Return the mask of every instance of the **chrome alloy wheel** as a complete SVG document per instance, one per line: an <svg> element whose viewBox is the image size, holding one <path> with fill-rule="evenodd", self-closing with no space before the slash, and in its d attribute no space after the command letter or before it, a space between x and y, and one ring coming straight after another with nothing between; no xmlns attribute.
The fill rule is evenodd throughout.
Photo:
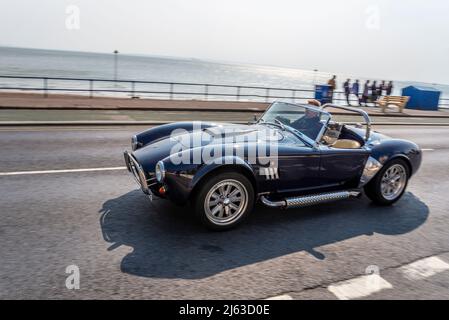
<svg viewBox="0 0 449 320"><path fill-rule="evenodd" d="M213 223L219 225L227 225L232 223L240 217L245 211L247 207L248 197L248 193L244 185L239 181L232 179L228 179L219 182L212 187L206 195L204 203L204 210L208 219Z"/></svg>
<svg viewBox="0 0 449 320"><path fill-rule="evenodd" d="M393 200L399 196L402 192L406 185L407 180L407 176L406 169L400 164L395 164L388 168L385 172L382 178L381 183L381 192L383 197L387 200Z"/></svg>

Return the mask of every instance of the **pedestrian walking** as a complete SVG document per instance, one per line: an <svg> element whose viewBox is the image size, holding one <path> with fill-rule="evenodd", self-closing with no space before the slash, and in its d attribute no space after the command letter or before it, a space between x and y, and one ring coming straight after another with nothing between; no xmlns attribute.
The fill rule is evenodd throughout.
<svg viewBox="0 0 449 320"><path fill-rule="evenodd" d="M386 87L386 95L389 96L392 94L393 86L393 82L391 81L389 81L388 85Z"/></svg>
<svg viewBox="0 0 449 320"><path fill-rule="evenodd" d="M362 96L362 102L367 106L368 99L369 97L370 81L371 80L366 80L365 84L364 85Z"/></svg>
<svg viewBox="0 0 449 320"><path fill-rule="evenodd" d="M334 91L336 88L336 75L332 75L334 76L332 78L328 80L328 84L330 87L330 89L328 95L330 101L332 104L333 99L333 95Z"/></svg>
<svg viewBox="0 0 449 320"><path fill-rule="evenodd" d="M377 81L374 80L371 87L371 102L375 104L377 100L378 96L378 92Z"/></svg>
<svg viewBox="0 0 449 320"><path fill-rule="evenodd" d="M349 106L351 105L349 100L350 92L350 79L347 79L343 84L343 88L347 103L348 107Z"/></svg>
<svg viewBox="0 0 449 320"><path fill-rule="evenodd" d="M352 86L351 92L356 96L357 100L359 106L361 106L361 103L359 95L359 90L360 84L359 86L359 81L360 80L356 79Z"/></svg>
<svg viewBox="0 0 449 320"><path fill-rule="evenodd" d="M379 86L377 91L377 95L379 99L383 94L383 92L384 92L386 88L385 81L382 81Z"/></svg>

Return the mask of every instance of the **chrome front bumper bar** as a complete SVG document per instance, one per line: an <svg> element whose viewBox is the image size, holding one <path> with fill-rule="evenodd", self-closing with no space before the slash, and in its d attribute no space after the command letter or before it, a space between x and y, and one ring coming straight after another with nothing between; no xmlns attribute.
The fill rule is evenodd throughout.
<svg viewBox="0 0 449 320"><path fill-rule="evenodd" d="M142 190L145 194L149 194L149 188L147 180L144 172L141 166L137 161L132 154L125 150L124 154L125 162L128 170L132 173L134 178Z"/></svg>

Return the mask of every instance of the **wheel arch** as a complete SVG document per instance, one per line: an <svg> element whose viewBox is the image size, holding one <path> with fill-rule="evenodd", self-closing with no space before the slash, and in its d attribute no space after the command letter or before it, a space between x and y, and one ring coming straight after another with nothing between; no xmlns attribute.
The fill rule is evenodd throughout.
<svg viewBox="0 0 449 320"><path fill-rule="evenodd" d="M372 149L371 157L372 157L378 161L384 166L389 162L395 159L401 159L405 161L407 165L409 170L410 176L417 172L420 166L422 158L422 153L419 147L414 143L406 140L396 139L392 139L390 140L384 141L379 144Z"/></svg>
<svg viewBox="0 0 449 320"><path fill-rule="evenodd" d="M408 168L407 168L409 172L410 177L413 173L413 169L412 164L410 160L406 155L402 154L398 154L396 155L395 155L390 158L385 162L384 166L388 164L389 163L394 160L399 159L403 160L406 164Z"/></svg>
<svg viewBox="0 0 449 320"><path fill-rule="evenodd" d="M199 189L202 184L201 182L205 181L212 176L225 172L236 172L241 174L245 176L249 180L253 187L255 195L257 193L257 183L251 166L242 160L240 160L244 163L222 164L223 165L207 166L203 167L204 169L199 171L195 176L192 182L192 188L189 197L190 200L195 196Z"/></svg>
<svg viewBox="0 0 449 320"><path fill-rule="evenodd" d="M410 160L406 155L402 154L396 154L386 159L382 162L381 163L383 168L388 165L388 164L394 160L399 159L403 160L406 163L409 174L409 179L413 173L414 173L411 161ZM383 170L379 170L376 174L375 176L376 176ZM379 159L375 159L378 160L379 162Z"/></svg>

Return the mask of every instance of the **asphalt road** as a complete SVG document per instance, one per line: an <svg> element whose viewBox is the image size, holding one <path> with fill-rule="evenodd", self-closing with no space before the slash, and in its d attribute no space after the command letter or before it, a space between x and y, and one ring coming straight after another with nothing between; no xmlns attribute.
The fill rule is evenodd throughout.
<svg viewBox="0 0 449 320"><path fill-rule="evenodd" d="M90 172L71 172L0 176L0 298L101 299L141 298L150 299L263 299L271 297L307 299L341 299L358 292L357 281L370 270L377 270L381 281L376 292L358 295L365 299L432 298L449 299L449 240L449 133L449 127L401 127L377 127L385 134L415 141L425 150L422 168L411 180L407 193L396 205L386 208L372 205L366 197L306 208L282 211L257 206L247 223L235 230L217 233L207 231L193 221L187 208L177 207L163 200L148 201L125 170ZM122 151L128 147L131 135L142 128L130 127L100 128L0 128L0 172L116 167L123 166ZM80 289L66 289L66 268L74 264L80 269Z"/></svg>
<svg viewBox="0 0 449 320"><path fill-rule="evenodd" d="M213 111L215 112L197 110L185 111L176 110L168 111L142 110L58 110L0 109L0 123L12 121L12 122L31 121L45 122L58 121L187 121L193 118L199 121L252 121L255 115L260 116L261 112L245 112ZM443 112L436 117L424 117L417 115L412 117L403 115L399 116L396 112L389 115L383 114L379 115L373 114L371 117L372 122L389 123L387 122L404 123L413 123L432 124L436 123L449 124L448 112ZM333 116L334 120L350 122L361 122L361 116L348 114L345 115L338 114ZM374 109L369 112L378 112Z"/></svg>

